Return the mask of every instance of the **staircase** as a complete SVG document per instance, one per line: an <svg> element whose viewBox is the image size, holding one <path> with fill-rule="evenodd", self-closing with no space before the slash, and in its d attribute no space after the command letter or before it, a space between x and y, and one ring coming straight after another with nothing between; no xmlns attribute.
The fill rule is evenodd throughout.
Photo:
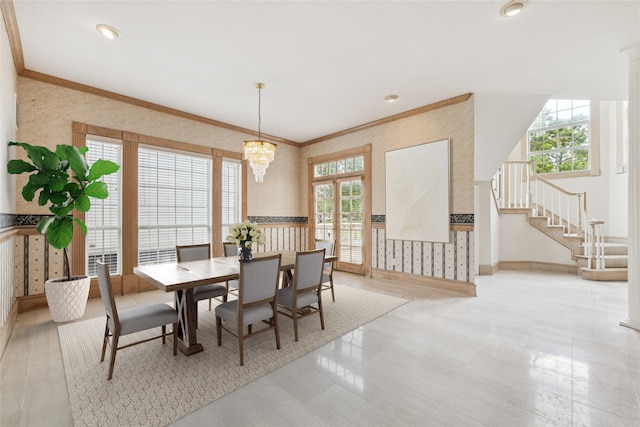
<svg viewBox="0 0 640 427"><path fill-rule="evenodd" d="M626 281L628 272L627 244L604 242L604 221L596 220L586 210L586 193L571 193L537 175L532 163L528 161L507 161L500 169L493 180L493 194L500 213L520 213L525 214L530 225L570 250L582 277L587 280L608 281Z"/></svg>

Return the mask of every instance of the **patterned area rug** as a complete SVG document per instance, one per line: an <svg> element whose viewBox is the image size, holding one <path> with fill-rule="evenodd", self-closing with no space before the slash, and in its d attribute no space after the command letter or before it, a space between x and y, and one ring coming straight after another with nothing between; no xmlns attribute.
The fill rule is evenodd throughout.
<svg viewBox="0 0 640 427"><path fill-rule="evenodd" d="M277 351L273 332L269 331L246 340L244 344L245 366L239 367L237 339L223 330L222 347L217 347L215 339L215 316L204 301L200 304L198 338L204 347L204 351L188 357L179 352L174 358L170 338L164 346L157 340L127 348L118 352L112 381L107 381L108 355L104 363L99 362L105 318L100 318L59 326L58 330L62 351L72 416L76 426L103 425L139 425L164 426L206 405L407 302L402 299L347 287L336 287L336 303L331 301L328 293L324 299L325 331L321 330L318 316L311 316L299 321L299 342L294 342L292 320L280 315L281 349ZM159 331L146 332L122 337L121 342L151 335Z"/></svg>

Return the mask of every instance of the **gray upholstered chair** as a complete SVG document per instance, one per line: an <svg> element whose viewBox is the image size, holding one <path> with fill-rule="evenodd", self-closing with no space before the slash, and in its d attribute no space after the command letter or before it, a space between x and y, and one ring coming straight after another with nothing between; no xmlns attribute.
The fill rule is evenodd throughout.
<svg viewBox="0 0 640 427"><path fill-rule="evenodd" d="M324 331L324 321L321 296L322 290L322 279L325 250L324 248L311 251L296 253L294 272L292 284L278 291L278 312L293 319L295 341L298 341L298 319L318 313L320 317L321 327Z"/></svg>
<svg viewBox="0 0 640 427"><path fill-rule="evenodd" d="M199 244L197 245L176 246L177 263L184 262L210 259L210 244ZM227 301L228 286L216 283L195 287L192 295L195 303L207 299L209 300L209 311L211 311L211 299L217 297L222 297L223 301ZM196 313L196 320L197 318L197 311Z"/></svg>
<svg viewBox="0 0 640 427"><path fill-rule="evenodd" d="M238 248L236 244L234 243L227 242L223 242L224 256L227 257L233 256L237 256L238 252ZM227 281L227 288L233 288L237 290L239 286L239 281L237 280L229 280L231 281Z"/></svg>
<svg viewBox="0 0 640 427"><path fill-rule="evenodd" d="M330 289L332 297L333 302L335 302L335 297L333 279L332 275L333 271L333 262L325 262L323 267L322 286L322 290ZM324 248L326 256L334 256L335 240L323 240L315 239L315 248L318 249Z"/></svg>
<svg viewBox="0 0 640 427"><path fill-rule="evenodd" d="M113 373L117 350L125 348L155 339L162 338L163 345L168 335L173 335L173 356L177 353L178 314L173 308L166 304L155 304L118 311L116 306L110 278L109 269L107 264L97 261L97 268L98 280L101 297L106 313L106 324L100 362L104 361L107 346L111 336L111 353L107 379L111 380ZM161 335L138 341L119 347L118 345L120 336L154 328L161 327ZM166 324L173 324L172 332L166 333Z"/></svg>
<svg viewBox="0 0 640 427"><path fill-rule="evenodd" d="M222 329L237 337L239 349L240 365L242 366L244 361L243 354L243 343L244 339L269 330L274 329L277 349L280 349L280 341L277 310L277 292L281 260L281 254L258 258L254 258L253 261L240 263L238 295L237 299L220 304L215 308L217 337L218 347L222 344ZM269 326L252 331L251 326L263 322ZM249 333L244 334L246 327Z"/></svg>

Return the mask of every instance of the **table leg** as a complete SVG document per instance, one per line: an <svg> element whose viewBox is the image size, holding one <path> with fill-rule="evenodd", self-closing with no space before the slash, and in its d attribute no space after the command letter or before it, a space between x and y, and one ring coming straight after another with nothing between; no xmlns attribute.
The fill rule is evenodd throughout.
<svg viewBox="0 0 640 427"><path fill-rule="evenodd" d="M203 346L197 342L196 329L196 325L197 321L196 317L197 303L193 299L193 289L179 290L175 292L175 306L179 316L178 323L178 347L181 352L188 356L198 352L203 351Z"/></svg>
<svg viewBox="0 0 640 427"><path fill-rule="evenodd" d="M282 274L282 288L288 287L293 285L293 275L292 271L288 269L289 270L284 270Z"/></svg>

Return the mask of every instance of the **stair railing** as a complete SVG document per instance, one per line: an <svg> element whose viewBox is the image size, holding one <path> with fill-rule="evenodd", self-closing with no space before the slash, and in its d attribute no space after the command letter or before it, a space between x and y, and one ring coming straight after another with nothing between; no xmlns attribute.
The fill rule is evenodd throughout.
<svg viewBox="0 0 640 427"><path fill-rule="evenodd" d="M535 170L535 165L533 161L505 161L492 180L492 187L495 193L500 208L507 209L532 208L534 216L548 216L550 226L556 225L563 226L565 234L583 237L584 253L588 258L589 268L596 269L604 269L604 221L596 220L586 210L586 192L569 192L537 174Z"/></svg>

